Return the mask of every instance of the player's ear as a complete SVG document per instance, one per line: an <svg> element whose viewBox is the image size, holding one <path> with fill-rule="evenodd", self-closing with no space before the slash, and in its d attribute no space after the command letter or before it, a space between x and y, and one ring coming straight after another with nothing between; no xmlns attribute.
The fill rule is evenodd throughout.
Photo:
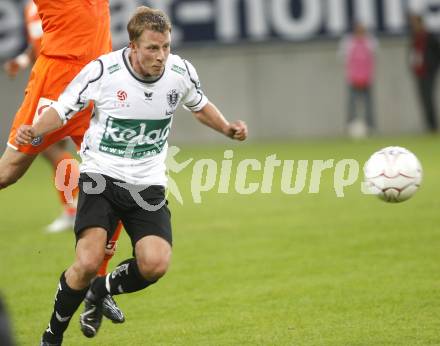
<svg viewBox="0 0 440 346"><path fill-rule="evenodd" d="M137 46L136 41L130 41L129 44L129 48L134 49L132 48L137 48Z"/></svg>

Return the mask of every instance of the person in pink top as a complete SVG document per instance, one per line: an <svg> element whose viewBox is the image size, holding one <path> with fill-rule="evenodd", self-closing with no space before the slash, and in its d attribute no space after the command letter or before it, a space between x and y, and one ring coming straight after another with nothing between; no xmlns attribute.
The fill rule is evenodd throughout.
<svg viewBox="0 0 440 346"><path fill-rule="evenodd" d="M372 87L374 79L375 67L375 54L377 47L377 40L369 34L364 26L360 23L356 23L353 33L343 38L341 45L341 51L344 57L346 81L349 87L348 118L348 124L349 128L355 121L359 119L359 107L361 101L364 111L364 118L369 131L375 130L375 117L373 108L372 91Z"/></svg>

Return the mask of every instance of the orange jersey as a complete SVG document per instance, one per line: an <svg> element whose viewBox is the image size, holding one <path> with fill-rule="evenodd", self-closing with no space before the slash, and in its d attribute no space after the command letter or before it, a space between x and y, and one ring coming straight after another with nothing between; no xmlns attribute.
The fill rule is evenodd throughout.
<svg viewBox="0 0 440 346"><path fill-rule="evenodd" d="M39 16L37 7L34 2L31 0L25 5L24 13L26 28L28 44L33 47L35 58L38 57L40 51L41 45L41 40L43 33L42 22Z"/></svg>
<svg viewBox="0 0 440 346"><path fill-rule="evenodd" d="M39 17L42 21L43 33L40 54L33 68L25 93L25 98L15 117L11 130L8 142L9 146L19 151L33 155L37 154L52 144L68 136L72 138L77 145L81 143L84 133L88 126L90 119L91 107L75 115L78 119L47 135L39 142L24 146L16 146L15 139L18 128L24 124L32 124L46 107L56 100L69 83L86 64L100 56L111 51L110 16L108 0L33 0L38 8Z"/></svg>
<svg viewBox="0 0 440 346"><path fill-rule="evenodd" d="M95 59L101 55L111 51L110 15L109 4L108 0L34 0L38 8L39 17L42 19L43 34L40 53L48 57L67 59L77 62L79 64L85 64Z"/></svg>

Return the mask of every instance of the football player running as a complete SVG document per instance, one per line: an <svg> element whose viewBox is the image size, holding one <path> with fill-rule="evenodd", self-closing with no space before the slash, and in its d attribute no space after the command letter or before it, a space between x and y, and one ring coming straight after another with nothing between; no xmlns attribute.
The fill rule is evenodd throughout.
<svg viewBox="0 0 440 346"><path fill-rule="evenodd" d="M247 125L241 121L228 122L219 110L203 93L196 70L189 62L176 55L170 54L171 24L168 18L162 11L142 6L135 11L127 26L130 42L129 47L102 56L85 66L51 107L47 109L34 125L22 125L18 131L15 141L22 146L66 124L75 120L74 114L86 107L89 101L94 101L95 109L81 148L80 188L75 231L77 241L75 261L61 276L59 286L73 294L64 294L59 290L56 296L51 321L60 317L64 322L43 333L43 344L61 345L64 331L81 301L85 299L85 310L80 317L81 330L86 337L93 337L97 334L102 318L102 299L108 294L115 295L139 291L155 283L167 272L172 252L172 238L170 214L164 192L166 186L165 161L167 150L167 140L175 110L180 102L190 110L200 122L235 140L244 141L247 136ZM119 218L122 222L132 242L134 257L124 260L115 270L104 277L97 277L90 286L104 256L104 246L110 229Z"/></svg>

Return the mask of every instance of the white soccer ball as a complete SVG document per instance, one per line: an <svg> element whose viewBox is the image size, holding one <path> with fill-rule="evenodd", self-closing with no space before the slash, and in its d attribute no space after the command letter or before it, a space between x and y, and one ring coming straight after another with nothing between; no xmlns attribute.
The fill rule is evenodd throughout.
<svg viewBox="0 0 440 346"><path fill-rule="evenodd" d="M368 192L377 196L387 202L401 202L406 200L413 196L418 189L421 183L423 174L421 164L415 155L403 147L386 147L374 153L364 165L365 186Z"/></svg>

